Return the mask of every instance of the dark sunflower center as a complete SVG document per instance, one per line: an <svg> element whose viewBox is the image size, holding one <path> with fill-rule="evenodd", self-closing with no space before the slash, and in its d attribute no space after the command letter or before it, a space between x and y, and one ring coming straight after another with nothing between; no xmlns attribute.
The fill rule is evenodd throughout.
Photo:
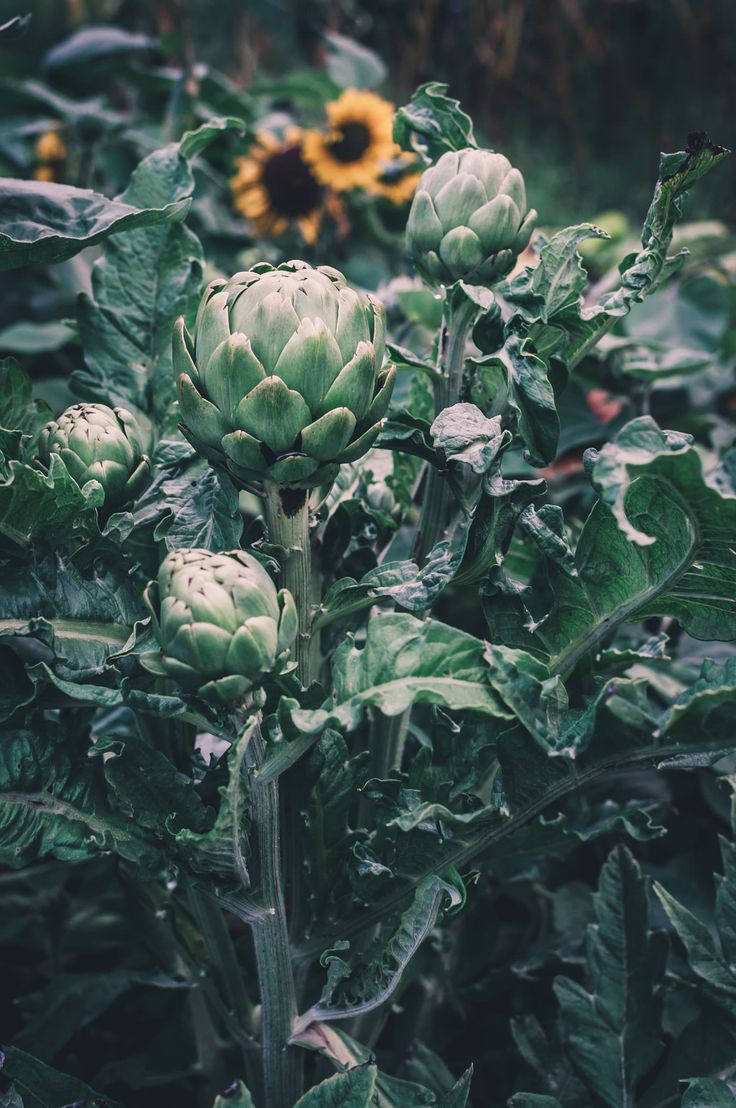
<svg viewBox="0 0 736 1108"><path fill-rule="evenodd" d="M271 209L279 215L288 218L295 218L309 214L318 206L320 195L320 186L312 174L308 165L302 158L300 146L295 145L273 154L263 164L261 178L262 184L267 192Z"/></svg>
<svg viewBox="0 0 736 1108"><path fill-rule="evenodd" d="M343 163L351 163L359 160L369 147L371 140L371 134L369 128L361 122L348 122L339 125L341 137L337 140L329 144L329 150L332 157Z"/></svg>

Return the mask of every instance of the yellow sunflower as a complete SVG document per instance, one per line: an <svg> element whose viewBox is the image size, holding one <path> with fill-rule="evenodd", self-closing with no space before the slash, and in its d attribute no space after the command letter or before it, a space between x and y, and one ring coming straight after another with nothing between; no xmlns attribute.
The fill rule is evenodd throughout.
<svg viewBox="0 0 736 1108"><path fill-rule="evenodd" d="M42 182L53 182L55 179L55 174L54 167L50 164L43 164L35 167L33 171L33 179Z"/></svg>
<svg viewBox="0 0 736 1108"><path fill-rule="evenodd" d="M65 160L67 155L67 149L62 139L57 131L50 130L41 134L36 141L34 151L37 160L42 163L59 162Z"/></svg>
<svg viewBox="0 0 736 1108"><path fill-rule="evenodd" d="M414 165L416 160L412 154L403 151L396 145L390 161L382 164L379 176L370 186L369 191L373 194L387 199L396 205L401 205L411 202L422 173L410 170L410 166Z"/></svg>
<svg viewBox="0 0 736 1108"><path fill-rule="evenodd" d="M304 156L319 181L337 191L370 187L380 175L381 165L392 157L395 147L392 136L394 105L372 92L346 89L336 101L328 102L325 108L330 127L328 132L310 131L304 136Z"/></svg>
<svg viewBox="0 0 736 1108"><path fill-rule="evenodd" d="M252 222L258 235L268 237L281 235L294 223L298 226L304 239L312 244L316 239L320 224L323 189L313 174L303 155L303 137L300 128L289 127L281 140L266 132L260 132L248 155L237 160L237 171L230 181L234 208Z"/></svg>

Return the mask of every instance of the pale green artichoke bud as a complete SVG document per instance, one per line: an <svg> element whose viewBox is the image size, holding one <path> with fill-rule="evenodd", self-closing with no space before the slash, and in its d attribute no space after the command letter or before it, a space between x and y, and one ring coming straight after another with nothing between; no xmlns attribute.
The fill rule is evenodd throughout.
<svg viewBox="0 0 736 1108"><path fill-rule="evenodd" d="M68 408L54 421L49 422L40 433L38 444L38 458L47 469L54 453L61 457L72 477L81 485L93 479L99 482L105 491L105 508L116 508L136 498L150 480L150 462L144 451L144 436L142 428L130 411L119 407L114 409L99 403L81 403Z"/></svg>
<svg viewBox="0 0 736 1108"><path fill-rule="evenodd" d="M240 550L216 553L203 549L178 549L167 555L160 567L157 580L150 583L144 594L160 649L142 654L141 663L150 673L171 678L208 699L227 704L243 696L269 674L282 672L298 630L298 618L292 595L286 590L278 591L266 570L252 555Z"/></svg>
<svg viewBox="0 0 736 1108"><path fill-rule="evenodd" d="M460 151L449 151L423 173L415 193L407 225L407 247L419 273L431 284L451 284L458 280L471 284L489 285L501 279L511 271L518 256L527 246L536 221L536 210L528 211L523 177L503 155L480 149L468 148Z"/></svg>
<svg viewBox="0 0 736 1108"><path fill-rule="evenodd" d="M175 327L173 349L183 433L197 450L211 462L224 467L244 486L266 482L297 488L312 488L334 479L340 464L361 458L375 440L391 397L395 369L383 366L385 343L384 308L377 299L350 288L338 270L293 261L274 267L264 262L227 280L214 280L205 292L191 337L180 319Z"/></svg>

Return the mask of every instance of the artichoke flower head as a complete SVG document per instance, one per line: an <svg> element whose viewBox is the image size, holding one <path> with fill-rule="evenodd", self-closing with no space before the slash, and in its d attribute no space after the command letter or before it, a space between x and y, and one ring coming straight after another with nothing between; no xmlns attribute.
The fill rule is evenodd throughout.
<svg viewBox="0 0 736 1108"><path fill-rule="evenodd" d="M60 455L71 475L80 486L91 480L96 480L102 485L105 495L105 509L116 508L136 498L150 479L150 462L144 451L145 434L137 418L126 409L118 407L114 409L99 403L80 403L70 407L43 428L38 440L38 459L47 470L53 454Z"/></svg>
<svg viewBox="0 0 736 1108"><path fill-rule="evenodd" d="M216 553L197 548L172 550L161 564L157 579L150 583L144 595L160 650L147 652L140 657L144 668L158 676L169 677L208 700L229 705L261 683L267 675L283 672L297 632L297 611L291 595L287 590L278 591L267 571L256 558L242 550Z"/></svg>
<svg viewBox="0 0 736 1108"><path fill-rule="evenodd" d="M476 148L445 152L434 165L425 170L418 184L407 224L407 248L419 272L428 283L449 285L460 279L470 284L489 285L505 277L512 269L518 256L527 246L537 218L536 210L528 211L524 181L520 172L501 154Z"/></svg>
<svg viewBox="0 0 736 1108"><path fill-rule="evenodd" d="M227 280L214 280L205 291L191 337L181 319L176 325L173 346L182 431L198 452L228 471L241 486L259 488L265 483L300 489L313 488L335 479L340 464L360 458L375 440L390 400L395 370L383 367L385 344L385 312L377 298L352 289L338 270L293 260L275 267L264 262Z"/></svg>

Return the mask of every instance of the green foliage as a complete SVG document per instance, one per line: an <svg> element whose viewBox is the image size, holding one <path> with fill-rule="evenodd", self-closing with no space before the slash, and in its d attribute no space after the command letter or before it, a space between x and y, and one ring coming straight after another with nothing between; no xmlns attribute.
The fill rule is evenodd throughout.
<svg viewBox="0 0 736 1108"><path fill-rule="evenodd" d="M522 179L503 156L477 147L471 120L438 82L424 84L394 118L396 173L429 165L411 216L376 196L343 197L348 217L364 224L360 250L326 232L313 244L264 237L230 214L227 183L265 119L277 143L344 88L380 86L388 70L372 50L332 30L324 35L325 70L256 81L243 92L212 68L158 66L188 44L104 25L81 29L45 53L49 81L17 79L7 92L54 116L0 133L0 156L33 173L29 143L50 129L67 144L64 183L9 179L0 189L0 267L16 269L0 324L0 340L23 359L0 363L0 979L12 1002L0 1076L0 1104L165 1103L263 1108L441 1106L635 1108L732 1104L736 1040L736 846L721 838L722 873L708 889L736 751L736 503L732 379L736 328L728 264L669 255L685 197L727 152L695 134L684 153L664 155L640 242L612 272L587 273L626 237L583 222L539 239L505 281L532 229ZM437 295L406 274L397 236L407 219L420 269L446 284ZM135 120L104 94L83 95L106 67L141 109ZM384 307L352 286L372 271L383 276L389 353L399 377L384 362Z"/></svg>
<svg viewBox="0 0 736 1108"><path fill-rule="evenodd" d="M472 120L461 109L458 101L446 96L447 85L437 82L428 82L417 89L410 102L397 112L394 123L394 138L404 149L417 151L429 164L435 161L445 152L475 146Z"/></svg>
<svg viewBox="0 0 736 1108"><path fill-rule="evenodd" d="M0 182L0 199L7 221L8 230L0 233L0 268L7 269L33 264L56 263L63 261L112 234L183 219L190 206L186 200L174 201L158 207L143 207L125 200L111 200L91 190L56 184L45 184L11 179Z"/></svg>
<svg viewBox="0 0 736 1108"><path fill-rule="evenodd" d="M596 901L596 924L589 926L586 947L586 987L565 978L557 979L555 990L566 1034L567 1052L572 1064L589 1086L605 1103L615 1107L632 1103L637 1083L653 1066L661 1051L660 1027L662 1004L662 985L667 949L661 933L649 934L645 887L636 863L624 848L619 848L611 857L602 871Z"/></svg>
<svg viewBox="0 0 736 1108"><path fill-rule="evenodd" d="M195 235L181 221L175 225L142 230L114 242L92 270L92 294L81 296L78 303L78 328L85 352L86 369L78 371L74 381L76 393L87 399L112 402L152 415L160 432L168 430L167 414L174 397L171 345L171 323L180 315L190 315L201 285L203 260L201 247ZM122 198L129 204L186 206L195 184L190 163L223 130L241 128L237 120L215 120L186 135L179 143L173 143L151 153L136 169Z"/></svg>
<svg viewBox="0 0 736 1108"><path fill-rule="evenodd" d="M376 1085L376 1066L368 1066L352 1068L344 1073L338 1073L313 1088L296 1102L299 1108L368 1108L373 1102Z"/></svg>
<svg viewBox="0 0 736 1108"><path fill-rule="evenodd" d="M11 1078L24 1095L32 1097L43 1108L55 1108L62 1103L83 1102L98 1103L106 1108L121 1108L116 1102L99 1094L83 1082L76 1078L55 1070L34 1057L15 1047L7 1047L1 1055L3 1074ZM9 1102L9 1108L15 1108L12 1098ZM16 1093L16 1104L23 1104Z"/></svg>

